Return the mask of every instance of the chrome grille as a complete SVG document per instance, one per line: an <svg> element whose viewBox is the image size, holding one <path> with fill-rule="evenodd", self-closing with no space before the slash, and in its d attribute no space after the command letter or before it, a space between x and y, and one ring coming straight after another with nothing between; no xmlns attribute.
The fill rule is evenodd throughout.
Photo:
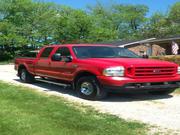
<svg viewBox="0 0 180 135"><path fill-rule="evenodd" d="M176 67L135 67L134 70L134 76L137 77L165 77L172 76L176 74Z"/></svg>

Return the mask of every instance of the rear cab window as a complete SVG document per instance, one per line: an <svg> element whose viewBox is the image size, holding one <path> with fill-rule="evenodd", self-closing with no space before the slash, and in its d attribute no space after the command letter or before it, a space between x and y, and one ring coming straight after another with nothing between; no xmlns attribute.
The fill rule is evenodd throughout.
<svg viewBox="0 0 180 135"><path fill-rule="evenodd" d="M42 58L47 59L50 55L54 48L55 47L48 47L44 49L40 56L40 58Z"/></svg>

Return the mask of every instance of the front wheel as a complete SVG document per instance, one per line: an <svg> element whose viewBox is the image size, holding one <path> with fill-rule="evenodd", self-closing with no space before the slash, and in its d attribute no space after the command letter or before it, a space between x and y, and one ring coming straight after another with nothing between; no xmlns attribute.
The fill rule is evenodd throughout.
<svg viewBox="0 0 180 135"><path fill-rule="evenodd" d="M159 91L161 90L153 91L148 92L153 95L167 95L175 91L175 89L166 89L168 90L163 90Z"/></svg>
<svg viewBox="0 0 180 135"><path fill-rule="evenodd" d="M107 96L107 92L101 89L100 84L99 84L97 79L95 78L97 77L89 76L87 77L83 77L78 80L76 84L76 89L78 96L84 99L93 100L99 100L105 98Z"/></svg>
<svg viewBox="0 0 180 135"><path fill-rule="evenodd" d="M25 68L24 68L20 70L20 80L25 83L30 83L34 82L34 76L28 72Z"/></svg>

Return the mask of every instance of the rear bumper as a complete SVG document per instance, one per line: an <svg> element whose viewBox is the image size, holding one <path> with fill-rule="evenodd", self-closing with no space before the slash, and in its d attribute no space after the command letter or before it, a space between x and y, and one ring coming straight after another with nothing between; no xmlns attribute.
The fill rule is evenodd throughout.
<svg viewBox="0 0 180 135"><path fill-rule="evenodd" d="M152 78L136 79L124 77L108 77L102 76L98 77L99 80L105 90L112 92L124 92L145 91L153 91L159 89L157 90L173 89L180 88L180 75L177 75L177 76L169 78Z"/></svg>

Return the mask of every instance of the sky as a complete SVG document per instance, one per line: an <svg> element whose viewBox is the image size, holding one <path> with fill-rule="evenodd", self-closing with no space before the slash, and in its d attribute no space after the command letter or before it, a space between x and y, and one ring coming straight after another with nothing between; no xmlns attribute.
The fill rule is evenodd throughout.
<svg viewBox="0 0 180 135"><path fill-rule="evenodd" d="M115 3L132 4L143 4L148 6L149 8L149 13L147 15L149 16L153 14L153 13L157 11L159 12L166 13L171 5L179 1L180 3L180 0L97 0L99 1L106 5L110 4L111 2ZM85 9L87 6L88 5L94 5L96 4L96 0L43 0L49 2L54 2L60 4L69 6L75 8L81 9Z"/></svg>

